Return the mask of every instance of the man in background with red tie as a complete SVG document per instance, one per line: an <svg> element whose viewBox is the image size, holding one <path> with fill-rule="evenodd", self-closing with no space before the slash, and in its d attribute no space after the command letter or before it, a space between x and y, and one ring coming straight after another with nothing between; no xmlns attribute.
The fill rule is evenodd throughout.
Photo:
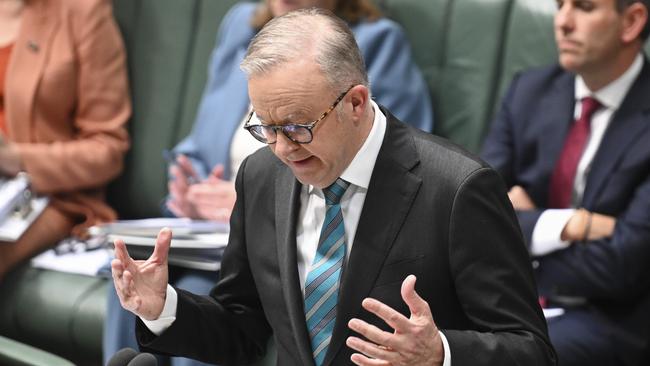
<svg viewBox="0 0 650 366"><path fill-rule="evenodd" d="M560 64L516 75L484 145L482 157L501 173L509 188L509 197L516 211L532 257L542 305L563 307L564 315L548 319L550 337L557 351L560 365L647 365L650 352L650 203L650 65L641 50L650 30L648 19L649 0L558 0L558 11L555 16L555 32Z"/></svg>

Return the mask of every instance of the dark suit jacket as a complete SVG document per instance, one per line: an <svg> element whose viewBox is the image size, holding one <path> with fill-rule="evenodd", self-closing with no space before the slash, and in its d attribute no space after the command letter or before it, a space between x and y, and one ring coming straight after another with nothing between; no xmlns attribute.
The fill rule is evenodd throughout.
<svg viewBox="0 0 650 366"><path fill-rule="evenodd" d="M471 365L554 365L555 354L549 342L522 236L498 174L481 162L446 141L406 126L388 114L388 127L373 173L350 256L343 277L335 328L325 361L326 365L350 365L351 349L345 346L345 339L351 334L346 323L355 316L388 330L384 323L360 307L364 297L374 297L405 314L410 314L400 295L400 285L409 273L418 276L416 290L429 303L435 320L449 341L454 366ZM232 216L230 241L222 263L222 277L210 297L195 296L180 290L176 322L158 338L138 324L138 339L145 348L182 355L222 364L242 364L259 355L272 331L278 350L278 365L313 365L303 309L303 298L298 281L295 226L299 210L301 186L289 170L267 149L262 149L242 163L236 182L238 199Z"/></svg>
<svg viewBox="0 0 650 366"><path fill-rule="evenodd" d="M559 294L585 297L611 320L614 326L612 339L630 364L637 364L635 360L641 349L648 346L650 323L649 309L650 263L650 66L646 60L640 74L612 119L591 165L581 206L591 211L617 217L617 224L612 238L569 247L538 259L540 265L536 272L540 292L551 297ZM551 174L573 119L574 103L574 75L564 72L558 65L518 75L513 82L485 143L482 157L501 173L508 186L521 185L530 195L539 210L517 212L525 236L530 241L534 227L546 204Z"/></svg>

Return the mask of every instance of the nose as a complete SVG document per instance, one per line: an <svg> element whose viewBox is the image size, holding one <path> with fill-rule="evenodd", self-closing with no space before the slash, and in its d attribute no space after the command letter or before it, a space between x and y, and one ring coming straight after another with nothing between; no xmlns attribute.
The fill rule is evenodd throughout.
<svg viewBox="0 0 650 366"><path fill-rule="evenodd" d="M563 34L566 34L570 32L574 29L573 12L572 6L568 0L560 5L554 19L555 28Z"/></svg>
<svg viewBox="0 0 650 366"><path fill-rule="evenodd" d="M275 155L286 157L287 156L299 148L300 146L299 144L294 142L284 135L281 131L277 131L277 136L275 144L273 144L274 148Z"/></svg>

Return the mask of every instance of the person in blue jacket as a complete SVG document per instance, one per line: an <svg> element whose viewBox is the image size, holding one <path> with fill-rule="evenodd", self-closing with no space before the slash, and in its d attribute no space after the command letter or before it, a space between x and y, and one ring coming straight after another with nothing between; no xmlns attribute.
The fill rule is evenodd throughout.
<svg viewBox="0 0 650 366"><path fill-rule="evenodd" d="M396 117L427 132L433 131L433 115L428 88L419 70L414 63L409 44L399 24L380 16L380 12L367 0L268 0L261 3L242 2L235 5L224 18L220 26L209 67L209 75L192 132L173 149L175 160L170 166L169 195L164 209L175 216L222 221L228 221L235 199L234 178L239 165L249 154L266 145L253 140L242 127L250 108L246 77L239 67L250 42L260 28L271 19L296 9L316 6L331 10L349 23L364 57L374 99L393 112ZM104 333L104 355L105 361L121 348L129 347L137 348L134 332L135 315L122 309L114 289L111 287ZM195 293L206 294L216 282L218 274L214 272L171 268L170 283ZM172 365L202 365L200 362L184 359L174 359Z"/></svg>

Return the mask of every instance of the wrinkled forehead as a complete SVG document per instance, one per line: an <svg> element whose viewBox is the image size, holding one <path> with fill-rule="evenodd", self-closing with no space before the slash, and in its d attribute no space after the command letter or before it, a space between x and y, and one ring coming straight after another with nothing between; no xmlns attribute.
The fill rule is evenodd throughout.
<svg viewBox="0 0 650 366"><path fill-rule="evenodd" d="M314 117L332 99L333 91L317 64L306 62L293 62L285 65L280 65L268 72L251 76L248 82L250 100L254 111L262 120L268 123L277 123L303 121Z"/></svg>

